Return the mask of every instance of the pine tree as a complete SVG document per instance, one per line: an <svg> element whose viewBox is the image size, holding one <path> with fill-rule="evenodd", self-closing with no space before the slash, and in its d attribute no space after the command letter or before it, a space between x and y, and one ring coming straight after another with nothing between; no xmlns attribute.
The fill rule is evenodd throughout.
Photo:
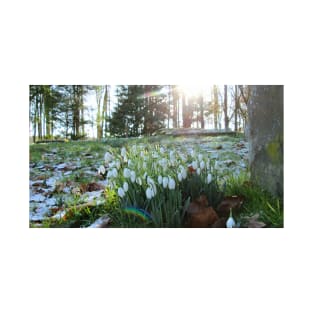
<svg viewBox="0 0 313 313"><path fill-rule="evenodd" d="M143 134L147 135L151 135L157 130L162 128L165 126L165 122L167 118L168 110L166 102L166 95L163 91L163 85L144 85L144 123Z"/></svg>
<svg viewBox="0 0 313 313"><path fill-rule="evenodd" d="M120 85L117 89L117 97L118 101L117 106L115 110L112 114L112 117L108 119L109 125L110 134L119 137L129 137L138 136L142 134L144 112L143 108L144 100L144 89L142 85Z"/></svg>

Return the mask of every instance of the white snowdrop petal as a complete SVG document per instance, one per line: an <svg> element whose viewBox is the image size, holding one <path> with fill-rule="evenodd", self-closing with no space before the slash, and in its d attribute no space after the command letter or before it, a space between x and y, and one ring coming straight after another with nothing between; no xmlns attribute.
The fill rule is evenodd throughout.
<svg viewBox="0 0 313 313"><path fill-rule="evenodd" d="M127 192L129 187L127 182L124 182L123 184L123 188L125 192Z"/></svg>
<svg viewBox="0 0 313 313"><path fill-rule="evenodd" d="M212 180L212 175L210 172L207 176L207 183L210 184Z"/></svg>
<svg viewBox="0 0 313 313"><path fill-rule="evenodd" d="M118 193L119 197L123 198L125 195L124 189L120 187L118 189Z"/></svg>
<svg viewBox="0 0 313 313"><path fill-rule="evenodd" d="M175 180L173 178L169 178L168 186L170 190L174 190L175 188Z"/></svg>
<svg viewBox="0 0 313 313"><path fill-rule="evenodd" d="M169 183L168 177L163 177L163 188L166 188L168 185L168 181Z"/></svg>
<svg viewBox="0 0 313 313"><path fill-rule="evenodd" d="M226 223L226 227L229 228L234 228L236 224L235 219L234 221L233 217L230 216L227 221Z"/></svg>

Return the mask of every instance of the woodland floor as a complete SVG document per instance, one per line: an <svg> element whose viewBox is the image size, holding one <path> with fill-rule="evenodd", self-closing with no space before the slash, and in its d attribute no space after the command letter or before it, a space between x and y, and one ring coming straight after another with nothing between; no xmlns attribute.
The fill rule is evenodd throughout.
<svg viewBox="0 0 313 313"><path fill-rule="evenodd" d="M30 225L40 227L50 218L58 219L63 217L66 208L72 205L81 206L87 203L102 204L105 200L104 191L107 181L98 174L98 168L104 163L104 152L109 151L119 151L122 146L147 143L170 147L174 149L194 149L195 147L204 153L208 154L210 158L218 161L219 171L225 175L239 175L243 172L247 172L248 160L248 145L242 136L216 136L212 137L206 136L182 136L173 138L168 136L157 136L141 139L110 139L102 141L85 141L30 144L29 183L29 217ZM91 219L82 220L78 227L88 227Z"/></svg>

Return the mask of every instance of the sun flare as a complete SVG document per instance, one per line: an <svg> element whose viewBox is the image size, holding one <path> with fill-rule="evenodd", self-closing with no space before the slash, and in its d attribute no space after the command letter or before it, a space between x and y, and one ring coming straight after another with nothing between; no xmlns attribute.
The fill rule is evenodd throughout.
<svg viewBox="0 0 313 313"><path fill-rule="evenodd" d="M187 84L189 85L179 85L179 87L182 92L188 96L199 96L204 91L207 86L196 84L198 85L191 85Z"/></svg>

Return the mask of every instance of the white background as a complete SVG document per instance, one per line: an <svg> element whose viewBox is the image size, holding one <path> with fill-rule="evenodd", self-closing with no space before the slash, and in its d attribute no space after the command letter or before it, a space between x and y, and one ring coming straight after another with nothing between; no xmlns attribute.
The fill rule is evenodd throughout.
<svg viewBox="0 0 313 313"><path fill-rule="evenodd" d="M288 310L292 312L312 312L312 258L311 254L312 220L311 182L312 170L311 144L312 96L312 55L311 38L312 20L309 1L199 1L63 1L1 1L0 8L1 56L0 60L1 90L1 235L0 280L1 292L0 311L5 312L71 312L75 311L96 312L104 310L108 312L271 312ZM283 84L285 95L285 229L277 229L28 229L28 175L29 171L28 120L28 89L30 84L193 84L204 82L210 84Z"/></svg>

